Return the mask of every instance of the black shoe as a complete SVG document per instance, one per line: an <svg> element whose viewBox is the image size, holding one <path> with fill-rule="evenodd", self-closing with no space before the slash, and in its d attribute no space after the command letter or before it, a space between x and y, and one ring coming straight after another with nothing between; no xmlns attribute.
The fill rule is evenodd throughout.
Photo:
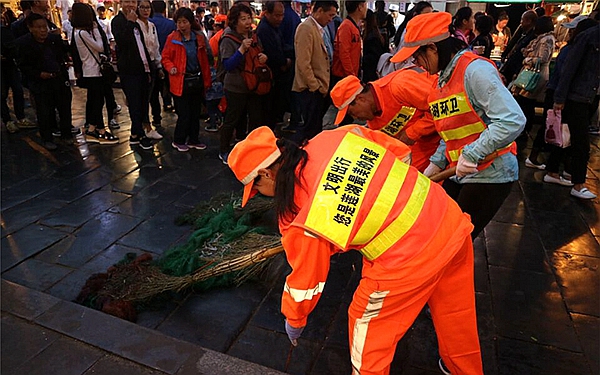
<svg viewBox="0 0 600 375"><path fill-rule="evenodd" d="M53 136L56 137L61 137L61 131L59 130L53 130L52 133Z"/></svg>
<svg viewBox="0 0 600 375"><path fill-rule="evenodd" d="M213 126L209 126L211 125L204 127L205 131L210 132L217 132L219 131L219 127L217 125Z"/></svg>
<svg viewBox="0 0 600 375"><path fill-rule="evenodd" d="M71 126L71 134L76 135L82 134L81 133L81 129L77 127Z"/></svg>
<svg viewBox="0 0 600 375"><path fill-rule="evenodd" d="M141 137L139 141L140 143L140 147L145 150L149 150L153 148L153 145L151 140L147 137Z"/></svg>
<svg viewBox="0 0 600 375"><path fill-rule="evenodd" d="M206 113L201 113L199 117L202 120L207 120L209 119L209 115Z"/></svg>
<svg viewBox="0 0 600 375"><path fill-rule="evenodd" d="M175 110L174 106L170 104L163 106L163 110L166 112L174 112Z"/></svg>
<svg viewBox="0 0 600 375"><path fill-rule="evenodd" d="M140 138L139 136L134 138L135 137L130 136L130 137L129 141L130 145L136 145L140 143Z"/></svg>

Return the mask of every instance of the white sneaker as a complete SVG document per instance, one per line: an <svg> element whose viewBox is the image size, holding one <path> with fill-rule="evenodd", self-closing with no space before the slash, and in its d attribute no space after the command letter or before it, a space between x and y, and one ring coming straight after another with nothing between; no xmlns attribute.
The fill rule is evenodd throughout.
<svg viewBox="0 0 600 375"><path fill-rule="evenodd" d="M528 157L525 161L526 168L527 167L541 170L545 170L546 166L545 164L536 164L532 162Z"/></svg>
<svg viewBox="0 0 600 375"><path fill-rule="evenodd" d="M575 197L582 199L593 199L598 197L586 188L585 187L580 190L579 191L574 188L572 188L570 194Z"/></svg>
<svg viewBox="0 0 600 375"><path fill-rule="evenodd" d="M148 131L145 131L146 137L151 138L149 139L159 140L163 138L163 136L155 130L153 129L152 129Z"/></svg>
<svg viewBox="0 0 600 375"><path fill-rule="evenodd" d="M575 185L569 180L567 180L561 176L557 178L552 176L548 174L546 174L543 179L544 182L556 184L571 187Z"/></svg>
<svg viewBox="0 0 600 375"><path fill-rule="evenodd" d="M116 107L113 112L115 114L116 114L120 113L122 109L121 105L116 104L118 105Z"/></svg>

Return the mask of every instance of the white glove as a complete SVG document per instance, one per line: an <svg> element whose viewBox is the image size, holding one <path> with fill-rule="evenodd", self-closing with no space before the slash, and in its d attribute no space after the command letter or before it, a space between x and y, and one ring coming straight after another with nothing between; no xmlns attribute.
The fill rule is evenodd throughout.
<svg viewBox="0 0 600 375"><path fill-rule="evenodd" d="M423 173L426 177L430 177L441 172L442 170L443 169L439 167L433 163L430 162L430 163L426 168Z"/></svg>
<svg viewBox="0 0 600 375"><path fill-rule="evenodd" d="M477 163L474 163L469 161L464 158L462 154L460 154L458 162L456 168L456 176L460 177L464 177L468 175L473 174L478 172L477 167Z"/></svg>

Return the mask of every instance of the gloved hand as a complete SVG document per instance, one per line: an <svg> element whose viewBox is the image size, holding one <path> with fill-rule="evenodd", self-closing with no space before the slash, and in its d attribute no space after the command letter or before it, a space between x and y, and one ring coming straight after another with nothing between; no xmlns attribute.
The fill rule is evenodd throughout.
<svg viewBox="0 0 600 375"><path fill-rule="evenodd" d="M430 177L441 172L442 170L443 169L439 167L433 163L430 162L430 163L426 168L423 173L426 177Z"/></svg>
<svg viewBox="0 0 600 375"><path fill-rule="evenodd" d="M456 168L456 176L460 177L464 177L471 174L476 173L478 172L477 167L477 163L474 163L464 158L462 154L459 157L458 162Z"/></svg>
<svg viewBox="0 0 600 375"><path fill-rule="evenodd" d="M305 327L295 328L290 325L286 319L285 324L285 326L286 332L293 346L297 346L297 341L298 339L301 335Z"/></svg>

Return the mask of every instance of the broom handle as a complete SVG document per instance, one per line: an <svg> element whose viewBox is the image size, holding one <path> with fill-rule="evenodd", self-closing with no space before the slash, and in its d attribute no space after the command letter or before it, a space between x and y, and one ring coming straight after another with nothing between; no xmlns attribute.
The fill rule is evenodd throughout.
<svg viewBox="0 0 600 375"><path fill-rule="evenodd" d="M456 167L454 166L431 176L430 179L433 182L439 182L444 180L455 175L456 173ZM487 155L480 163L486 163L493 160L494 159L498 156L498 151L496 151L491 154Z"/></svg>
<svg viewBox="0 0 600 375"><path fill-rule="evenodd" d="M284 250L283 246L276 246L278 247L262 250L258 253L254 259L257 261L261 261L268 258L278 254L284 251Z"/></svg>

